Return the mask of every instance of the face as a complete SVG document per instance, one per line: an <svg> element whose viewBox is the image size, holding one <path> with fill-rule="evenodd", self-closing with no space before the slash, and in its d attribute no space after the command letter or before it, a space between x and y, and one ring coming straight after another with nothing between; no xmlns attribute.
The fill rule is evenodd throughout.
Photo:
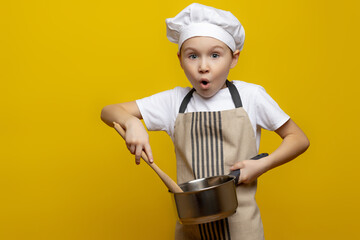
<svg viewBox="0 0 360 240"><path fill-rule="evenodd" d="M221 41L211 37L194 37L189 39L184 42L178 55L180 62L186 76L198 94L205 98L209 98L216 94L221 89L226 87L225 83L231 68L236 66L240 52L237 49L233 54L226 44Z"/></svg>

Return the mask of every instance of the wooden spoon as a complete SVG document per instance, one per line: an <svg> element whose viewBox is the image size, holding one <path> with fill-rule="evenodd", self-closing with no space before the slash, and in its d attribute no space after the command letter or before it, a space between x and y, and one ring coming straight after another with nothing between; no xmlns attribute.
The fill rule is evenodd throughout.
<svg viewBox="0 0 360 240"><path fill-rule="evenodd" d="M163 182L171 192L176 193L183 192L183 191L169 176L165 173L154 163L150 163L146 154L143 150L142 153L141 157L157 174ZM118 123L114 122L113 122L115 130L121 135L121 136L125 141L125 131Z"/></svg>

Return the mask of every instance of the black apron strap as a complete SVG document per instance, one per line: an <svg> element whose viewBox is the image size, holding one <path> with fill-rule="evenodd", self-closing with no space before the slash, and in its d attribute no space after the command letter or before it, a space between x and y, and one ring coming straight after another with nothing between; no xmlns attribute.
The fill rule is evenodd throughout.
<svg viewBox="0 0 360 240"><path fill-rule="evenodd" d="M236 108L242 107L242 103L239 93L237 89L233 83L227 80L226 79L226 84L230 92L231 96Z"/></svg>
<svg viewBox="0 0 360 240"><path fill-rule="evenodd" d="M231 96L236 108L242 107L242 102L240 96L236 87L234 84L227 80L226 79L226 84L230 92ZM186 109L188 104L190 101L195 90L193 87L187 94L184 98L181 104L179 109L179 113L184 113Z"/></svg>
<svg viewBox="0 0 360 240"><path fill-rule="evenodd" d="M190 100L191 100L194 90L195 91L194 87L193 90L192 88L184 98L181 104L179 109L179 113L184 113Z"/></svg>

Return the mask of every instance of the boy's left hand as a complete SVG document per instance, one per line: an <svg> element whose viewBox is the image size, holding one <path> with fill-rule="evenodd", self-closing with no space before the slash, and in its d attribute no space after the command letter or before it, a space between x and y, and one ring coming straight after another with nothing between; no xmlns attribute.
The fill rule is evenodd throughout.
<svg viewBox="0 0 360 240"><path fill-rule="evenodd" d="M258 178L260 176L267 171L265 158L261 158L263 159L255 160L248 160L240 161L234 164L230 169L232 171L238 169L240 169L240 175L239 179L238 184L243 183L248 184L252 182Z"/></svg>

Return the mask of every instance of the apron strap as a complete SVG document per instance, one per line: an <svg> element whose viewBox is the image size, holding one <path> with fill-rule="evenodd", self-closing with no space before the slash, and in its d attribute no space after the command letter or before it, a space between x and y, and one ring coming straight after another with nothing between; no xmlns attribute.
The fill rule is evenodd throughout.
<svg viewBox="0 0 360 240"><path fill-rule="evenodd" d="M227 80L226 79L226 84L230 92L231 96L236 108L242 107L242 102L238 91L234 84ZM184 98L181 104L179 109L179 113L184 113L186 109L188 104L190 101L195 90L193 87L187 94Z"/></svg>
<svg viewBox="0 0 360 240"><path fill-rule="evenodd" d="M181 104L179 109L179 113L184 113L187 107L187 106L190 101L192 97L193 93L195 90L193 87L184 98Z"/></svg>
<svg viewBox="0 0 360 240"><path fill-rule="evenodd" d="M242 102L238 91L234 84L227 80L226 79L226 84L230 92L231 96L236 108L242 107Z"/></svg>

